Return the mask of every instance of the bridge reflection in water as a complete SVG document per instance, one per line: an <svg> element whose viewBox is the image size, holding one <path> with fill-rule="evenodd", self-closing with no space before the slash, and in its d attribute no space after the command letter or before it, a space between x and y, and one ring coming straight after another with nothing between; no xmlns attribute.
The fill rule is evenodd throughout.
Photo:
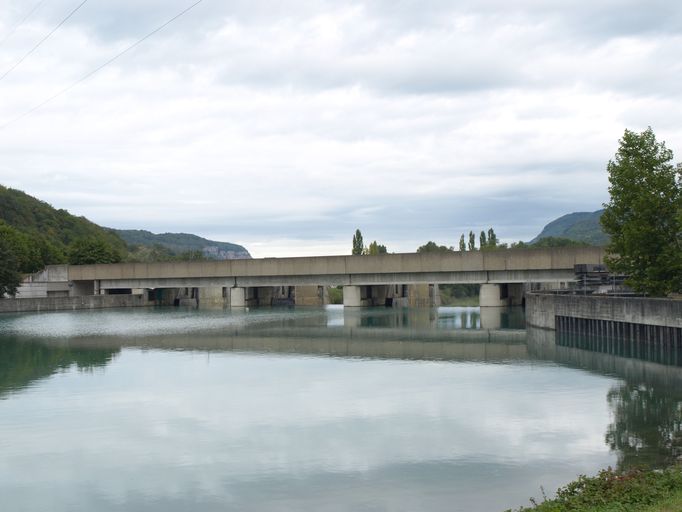
<svg viewBox="0 0 682 512"><path fill-rule="evenodd" d="M624 351L619 343L602 344L587 340L556 338L553 331L537 329L483 329L478 308L441 308L437 310L351 310L347 308L304 315L266 315L256 323L248 322L195 332L172 332L154 335L84 335L36 340L36 336L18 335L4 337L0 349L0 396L18 392L30 386L32 381L46 378L75 364L86 370L96 367L106 368L124 348L217 352L271 353L350 358L457 361L471 362L556 364L618 379L605 396L613 417L604 434L604 442L618 455L618 465L622 468L637 466L661 466L675 462L682 454L682 367L676 354L664 353L652 358L635 358L636 353ZM516 312L507 310L498 322L515 326ZM243 318L254 317L251 312L243 312Z"/></svg>
<svg viewBox="0 0 682 512"><path fill-rule="evenodd" d="M330 309L320 314L264 317L253 323L237 323L223 328L186 332L121 336L102 335L73 337L56 341L71 348L118 349L138 347L148 349L206 351L227 351L269 353L289 353L340 357L394 359L461 361L497 361L527 359L526 332L522 329L480 329L481 319L477 308L404 309L398 310L388 308L366 309ZM496 324L523 325L521 312L513 310L497 311L502 317ZM230 318L252 318L252 312L230 313Z"/></svg>

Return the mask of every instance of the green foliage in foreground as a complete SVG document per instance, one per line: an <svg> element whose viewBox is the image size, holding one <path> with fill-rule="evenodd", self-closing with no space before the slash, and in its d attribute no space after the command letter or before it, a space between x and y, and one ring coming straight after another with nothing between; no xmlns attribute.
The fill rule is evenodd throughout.
<svg viewBox="0 0 682 512"><path fill-rule="evenodd" d="M555 498L541 503L534 503L530 508L519 508L518 512L536 511L541 512L649 512L682 511L682 470L679 466L665 470L633 470L625 472L617 472L610 468L602 471L595 477L580 476L577 480L559 489Z"/></svg>

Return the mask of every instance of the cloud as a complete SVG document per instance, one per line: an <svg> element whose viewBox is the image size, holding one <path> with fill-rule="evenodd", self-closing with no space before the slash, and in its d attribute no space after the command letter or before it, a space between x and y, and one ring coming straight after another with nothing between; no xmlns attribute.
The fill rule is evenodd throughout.
<svg viewBox="0 0 682 512"><path fill-rule="evenodd" d="M548 220L573 210L596 210L607 197L605 168L625 127L640 131L650 124L673 151L682 149L679 52L682 8L670 2L574 2L569 5L528 0L511 4L491 0L483 2L296 2L273 6L268 2L205 2L81 85L0 132L0 181L106 225L240 237L262 247L262 257L296 250L282 245L270 253L260 238L307 241L312 247L345 247L349 235L357 226L396 250L412 250L430 238L449 241L465 227L494 226L502 239L531 239ZM181 0L140 2L124 1L113 4L89 2L41 48L0 83L0 124L13 119L72 83L190 4ZM73 7L70 1L47 2L1 46L0 69L6 69ZM26 13L27 5L10 1L0 16L0 39Z"/></svg>

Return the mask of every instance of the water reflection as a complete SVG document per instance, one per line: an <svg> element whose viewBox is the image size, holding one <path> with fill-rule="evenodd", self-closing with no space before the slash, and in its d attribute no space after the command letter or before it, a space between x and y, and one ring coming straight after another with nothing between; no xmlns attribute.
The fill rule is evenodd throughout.
<svg viewBox="0 0 682 512"><path fill-rule="evenodd" d="M185 313L150 311L148 317L138 317L147 324L141 329L131 329L126 311L107 312L85 315L76 321L69 322L68 330L46 329L39 338L37 327L32 327L29 336L12 333L14 340L25 340L33 343L40 338L49 348L58 333L58 347L68 344L71 349L107 349L115 353L123 348L137 347L147 349L306 354L358 358L497 362L528 359L525 331L519 329L497 330L476 329L468 327L478 318L477 312L467 308L447 308L443 310L395 310L382 308L377 310L331 309L326 311L250 312L225 315L222 311L201 315L196 311ZM93 324L110 326L109 331L92 334ZM27 322L19 317L13 330L20 331ZM463 316L468 320L463 328L453 327ZM118 322L121 326L119 331L110 328ZM3 328L13 332L11 322Z"/></svg>
<svg viewBox="0 0 682 512"><path fill-rule="evenodd" d="M679 454L682 377L678 368L560 345L547 331L510 329L516 323L514 311L498 312L496 328L486 329L485 313L475 308L442 308L438 310L265 310L244 312L159 310L0 316L0 417L0 493L9 510L302 510L491 511L521 505L542 486L550 491L584 473L593 473L606 465L664 464Z"/></svg>
<svg viewBox="0 0 682 512"><path fill-rule="evenodd" d="M66 345L47 344L42 342L34 342L21 337L0 337L0 399L9 393L19 391L28 387L35 381L46 378L60 371L66 371L73 367L80 371L91 371L97 368L103 368L113 360L119 349L90 347L82 348Z"/></svg>
<svg viewBox="0 0 682 512"><path fill-rule="evenodd" d="M625 469L636 467L664 467L677 462L682 453L682 369L675 366L677 359L676 354L659 352L654 358L649 350L638 350L645 358L639 359L632 357L635 352L632 348L625 349L619 340L612 340L608 343L590 336L560 335L555 339L554 332L537 329L529 329L528 345L531 352L539 358L555 360L569 366L587 369L600 374L617 376L620 380L611 387L606 397L613 420L607 427L605 441L618 457L618 468Z"/></svg>

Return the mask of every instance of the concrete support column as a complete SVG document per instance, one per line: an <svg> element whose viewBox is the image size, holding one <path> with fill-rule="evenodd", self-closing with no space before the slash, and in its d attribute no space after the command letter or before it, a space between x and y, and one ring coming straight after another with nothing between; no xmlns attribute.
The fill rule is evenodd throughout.
<svg viewBox="0 0 682 512"><path fill-rule="evenodd" d="M506 292L506 285L490 284L483 284L480 286L479 299L479 303L480 307L503 307L508 305L508 295Z"/></svg>
<svg viewBox="0 0 682 512"><path fill-rule="evenodd" d="M246 307L246 289L241 287L234 287L229 289L230 295L230 308L242 308Z"/></svg>
<svg viewBox="0 0 682 512"><path fill-rule="evenodd" d="M223 307L225 302L223 287L215 286L211 287L203 287L198 289L198 301L201 307L207 306L212 307Z"/></svg>
<svg viewBox="0 0 682 512"><path fill-rule="evenodd" d="M343 287L343 301L344 307L362 307L362 290L360 286L349 285Z"/></svg>
<svg viewBox="0 0 682 512"><path fill-rule="evenodd" d="M500 329L502 322L502 314L509 310L505 307L486 306L488 307L480 307L480 325L482 329L493 330Z"/></svg>

